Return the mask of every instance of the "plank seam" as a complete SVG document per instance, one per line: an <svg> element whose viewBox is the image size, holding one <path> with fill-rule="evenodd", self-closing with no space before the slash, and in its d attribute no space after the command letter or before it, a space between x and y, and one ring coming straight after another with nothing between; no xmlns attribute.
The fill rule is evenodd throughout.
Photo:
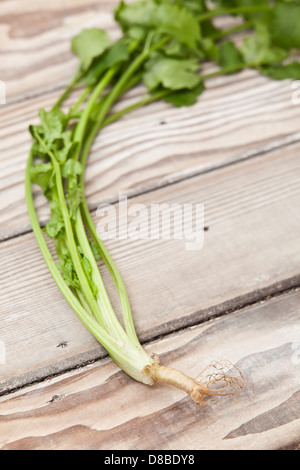
<svg viewBox="0 0 300 470"><path fill-rule="evenodd" d="M228 157L223 160L219 160L213 164L208 163L197 167L193 167L184 171L173 173L164 177L155 180L154 183L150 181L149 188L147 184L138 189L128 190L122 191L122 196L125 196L129 199L153 192L191 179L223 169L233 167L242 163L271 153L294 144L300 143L300 133L296 133L271 142L264 146L244 151L239 154L234 154ZM116 204L119 200L119 193L117 194L106 198L101 202L101 206L104 204ZM99 204L89 204L90 212L96 211Z"/></svg>
<svg viewBox="0 0 300 470"><path fill-rule="evenodd" d="M104 361L108 360L109 357L105 350L99 354L99 348L96 348L79 356L78 359L85 355L87 356L85 360L81 360L80 364L76 362L76 357L70 358L66 361L70 363L69 367L63 367L59 370L59 363L52 366L52 372L50 372L48 367L19 376L8 380L3 383L0 392L0 397L4 397L12 394L27 388L64 375L70 373L81 370L93 364L99 365ZM289 285L282 282L282 289L267 292L267 290L262 291L263 295L255 297L251 300L245 301L241 305L236 305L231 308L226 308L212 315L201 318L192 322L187 322L184 324L178 325L170 330L165 329L165 331L143 340L141 338L141 344L148 347L151 343L168 338L191 328L194 328L203 324L240 311L260 305L265 302L268 302L276 298L287 296L296 293L300 291L300 274L289 280ZM32 374L40 374L33 379ZM170 327L171 321L164 326ZM73 358L74 364L71 364Z"/></svg>
<svg viewBox="0 0 300 470"><path fill-rule="evenodd" d="M296 133L284 137L278 140L273 140L266 145L258 148L249 149L238 154L234 154L222 160L219 160L213 164L209 163L197 167L193 167L184 171L173 173L161 178L155 180L134 189L122 191L122 196L126 196L128 200L148 194L159 190L197 177L237 165L241 164L247 161L267 155L277 150L300 143L300 133ZM3 233L0 237L0 243L12 240L32 232L30 226L23 231L10 234ZM119 203L119 197L120 193L103 198L101 202L101 206L115 204ZM95 212L100 203L89 204L90 212ZM46 225L47 220L41 223L42 228Z"/></svg>

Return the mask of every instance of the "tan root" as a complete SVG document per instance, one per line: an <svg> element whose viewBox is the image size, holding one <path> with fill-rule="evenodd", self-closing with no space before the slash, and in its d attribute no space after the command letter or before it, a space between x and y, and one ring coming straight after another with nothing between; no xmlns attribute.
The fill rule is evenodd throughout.
<svg viewBox="0 0 300 470"><path fill-rule="evenodd" d="M240 370L235 366L228 362L223 364L216 362L209 366L195 379L192 378L175 369L158 365L151 370L151 375L154 381L171 385L185 391L197 403L201 405L207 404L206 398L212 398L216 400L222 396L236 395L237 391L243 388L245 384L243 376ZM210 399L208 403L212 403Z"/></svg>

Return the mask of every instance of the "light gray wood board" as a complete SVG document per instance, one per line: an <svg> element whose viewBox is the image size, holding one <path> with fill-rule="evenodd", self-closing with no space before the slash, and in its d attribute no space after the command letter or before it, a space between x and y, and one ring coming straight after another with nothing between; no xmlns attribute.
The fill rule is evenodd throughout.
<svg viewBox="0 0 300 470"><path fill-rule="evenodd" d="M119 269L127 287L139 336L144 341L189 325L195 324L273 293L299 285L300 252L299 247L300 223L299 209L300 203L299 172L300 168L299 149L289 148L252 160L184 181L132 199L129 205L136 203L145 204L148 208L154 203L205 204L205 224L210 228L205 234L204 248L199 251L187 251L185 241L167 240L112 240L106 244ZM1 365L1 390L7 390L64 370L103 355L103 351L89 334L63 299L47 270L32 233L1 243L1 306L0 339L6 346L6 364ZM101 268L113 305L118 309L116 294L107 273ZM94 213L96 225L100 222ZM61 347L66 342L68 347Z"/></svg>
<svg viewBox="0 0 300 470"><path fill-rule="evenodd" d="M17 0L13 2L1 2L0 9L0 28L1 40L0 53L3 57L0 68L0 78L7 84L7 103L21 102L54 89L58 93L68 84L78 64L76 57L71 53L70 46L71 38L77 34L84 28L100 27L106 29L113 40L120 36L120 30L113 17L113 11L119 0L54 0L50 3L44 3L39 0Z"/></svg>
<svg viewBox="0 0 300 470"><path fill-rule="evenodd" d="M28 100L54 90L57 94L70 82L70 78L74 73L78 64L76 57L71 53L70 44L72 37L80 33L82 29L95 27L105 29L110 36L112 41L121 36L120 26L114 21L114 9L121 2L117 0L54 0L50 3L43 3L39 0L15 0L11 2L0 2L0 32L1 38L0 53L3 57L0 66L0 77L7 85L7 100L9 104ZM227 29L235 25L238 20L228 17L215 19L218 27ZM136 0L128 0L127 3L131 3Z"/></svg>
<svg viewBox="0 0 300 470"><path fill-rule="evenodd" d="M261 154L273 147L280 147L290 142L299 141L300 116L299 107L292 103L291 81L280 82L272 81L252 71L246 71L235 76L218 78L208 83L208 89L199 99L198 104L190 108L174 108L166 103L156 103L138 111L105 129L99 135L92 149L86 175L86 193L91 210L104 201L116 201L120 192L126 193L132 196L161 186L170 181L183 179L188 175L195 174L230 163ZM49 109L58 98L55 91L24 102L2 108L0 115L0 216L1 220L0 240L21 234L30 230L24 194L25 169L31 141L28 130L30 124L38 123L38 111L42 108ZM49 215L47 206L36 190L36 204L41 222L45 222ZM121 101L117 109L137 101L144 89L139 87Z"/></svg>
<svg viewBox="0 0 300 470"><path fill-rule="evenodd" d="M299 290L238 311L190 329L186 329L147 345L147 351L158 353L163 364L175 367L194 377L211 362L229 360L240 368L244 375L246 386L236 397L220 398L217 403L200 407L182 392L169 386L158 385L148 387L133 381L108 360L39 384L6 397L0 398L0 448L10 450L77 450L86 449L123 450L273 450L281 448L296 448L299 443L300 430L299 371L300 333L299 329L300 295Z"/></svg>

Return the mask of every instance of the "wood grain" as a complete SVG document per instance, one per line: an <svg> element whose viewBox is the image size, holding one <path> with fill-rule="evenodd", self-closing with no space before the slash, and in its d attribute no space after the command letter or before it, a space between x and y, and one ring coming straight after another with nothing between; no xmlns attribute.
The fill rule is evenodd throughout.
<svg viewBox="0 0 300 470"><path fill-rule="evenodd" d="M259 76L255 71L244 71L243 73L214 79L207 84L207 89L196 106L186 109L176 109L165 103L152 104L145 110L138 111L103 131L96 141L91 154L86 179L88 200L92 210L102 201L116 201L120 192L125 192L132 196L165 184L171 180L185 178L187 174L195 174L210 168L215 168L229 161L238 161L249 154L258 155L266 151L270 145L281 146L289 140L299 141L299 107L292 103L291 81L278 82ZM119 0L97 2L78 0L55 0L49 5L33 0L25 3L17 0L12 3L6 2L0 4L0 33L1 37L0 54L4 58L0 63L0 79L5 81L7 86L7 105L0 108L0 216L1 220L0 240L19 235L30 230L24 198L24 173L30 145L29 124L38 123L38 109L51 107L71 78L76 69L77 61L70 52L70 38L86 27L98 26L107 29L112 38L118 37L119 30L113 19L113 10ZM48 219L48 212L43 200L37 192L36 201L42 223ZM120 102L121 107L136 101L144 89L139 87Z"/></svg>
<svg viewBox="0 0 300 470"><path fill-rule="evenodd" d="M299 176L300 169L299 146L295 146L175 184L132 199L128 204L143 204L149 208L153 204L205 204L205 223L208 228L203 249L199 251L186 251L186 240L110 240L107 245L124 279L132 305L137 330L142 341L206 320L214 316L257 300L270 294L299 285L299 242L300 228L299 207L300 203ZM39 251L33 235L29 234L1 243L1 306L0 339L5 342L7 350L7 363L1 368L1 390L10 390L17 386L46 377L49 373L57 373L105 354L91 337L62 298L50 276ZM101 268L113 305L119 310L116 295L106 271ZM62 343L68 343L66 348L57 347ZM94 213L96 225L100 221ZM27 353L20 355L20 350Z"/></svg>
<svg viewBox="0 0 300 470"><path fill-rule="evenodd" d="M230 396L201 409L181 392L169 387L146 387L133 381L117 368L67 305L50 276L32 233L24 200L24 172L30 144L28 125L37 122L38 109L51 107L73 75L78 62L70 52L70 38L86 27L104 27L114 40L121 33L113 20L113 9L120 0L54 0L50 3L15 0L0 3L0 77L7 85L7 104L0 109L0 449L13 449L160 449L164 450L225 449L293 450L299 448L300 423L299 356L300 254L299 250L300 162L299 106L293 104L291 81L274 82L251 71L211 80L196 106L186 109L175 109L164 103L157 103L136 112L104 130L97 139L91 153L86 177L88 201L95 223L100 222L96 210L100 203L113 203L118 214L119 194L128 195L130 208L135 204L205 204L205 241L203 249L197 252L186 251L185 241L164 240L110 240L107 244L127 287L139 336L149 351L159 353L162 362L195 376L211 361L231 360L245 374L246 384L237 401ZM49 214L43 197L35 190L35 199L41 224L46 223ZM117 105L116 110L135 102L144 90L138 86ZM107 272L99 263L112 302L118 312L117 297ZM219 26L231 27L230 20L222 18ZM74 102L76 94L67 103Z"/></svg>
<svg viewBox="0 0 300 470"><path fill-rule="evenodd" d="M287 143L300 140L299 128L300 122L298 106L292 104L290 82L273 82L250 71L246 71L238 76L214 80L193 108L176 109L165 103L152 104L145 110L137 111L101 132L92 149L86 176L86 192L90 208L94 209L102 202L116 201L120 192L133 196L185 177L252 156L260 155L273 147L281 147ZM57 93L49 93L22 103L2 108L0 116L0 189L1 193L0 208L1 225L0 230L0 240L26 232L30 228L24 196L24 175L30 144L28 129L29 124L37 123L38 110L42 108L49 109L57 98ZM42 197L36 191L36 202L41 222L48 220L48 210ZM142 89L139 88L124 98L120 106L125 106L137 100Z"/></svg>
<svg viewBox="0 0 300 470"><path fill-rule="evenodd" d="M123 450L218 450L274 450L281 447L288 447L299 438L300 427L299 386L299 307L300 295L299 291L272 299L196 327L184 330L148 345L147 349L158 353L163 363L179 368L195 377L210 361L228 359L239 367L245 376L246 386L236 397L221 398L217 403L200 407L182 392L171 387L157 386L149 388L131 380L110 361L105 361L35 386L0 400L0 449L5 450L65 450L98 449Z"/></svg>
<svg viewBox="0 0 300 470"><path fill-rule="evenodd" d="M17 0L13 2L1 2L0 11L0 25L1 45L0 52L3 57L0 68L0 78L6 82L8 103L21 102L51 90L57 91L68 84L77 66L77 61L70 51L70 39L84 28L98 27L105 28L113 39L120 35L119 29L113 19L113 9L119 2L115 0L102 0L97 2L93 0L55 0L47 4L37 0L29 0L25 6L23 1Z"/></svg>

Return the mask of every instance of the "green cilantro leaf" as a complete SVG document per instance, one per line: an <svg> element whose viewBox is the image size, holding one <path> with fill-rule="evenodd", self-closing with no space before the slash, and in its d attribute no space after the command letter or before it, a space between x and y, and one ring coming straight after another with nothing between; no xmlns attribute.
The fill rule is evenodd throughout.
<svg viewBox="0 0 300 470"><path fill-rule="evenodd" d="M196 17L198 17L208 11L207 5L205 0L175 0L174 2L177 6L182 7L188 10ZM203 37L208 37L215 34L219 31L214 25L211 20L207 20L201 23L201 28Z"/></svg>
<svg viewBox="0 0 300 470"><path fill-rule="evenodd" d="M68 206L71 219L75 221L76 219L78 209L80 205L83 201L84 196L83 192L83 188L79 185L77 184L75 185L70 185L71 187L70 188L67 196L68 200Z"/></svg>
<svg viewBox="0 0 300 470"><path fill-rule="evenodd" d="M242 54L232 41L223 41L221 44L219 51L219 63L222 68L227 68L238 66L243 64L244 63L244 59Z"/></svg>
<svg viewBox="0 0 300 470"><path fill-rule="evenodd" d="M78 176L82 174L83 170L81 163L79 161L72 159L68 159L62 167L61 172L63 178L68 178L68 187L69 199L76 196L73 207L71 203L70 213L74 214L81 200L78 203L78 195L76 191L76 187L78 190Z"/></svg>
<svg viewBox="0 0 300 470"><path fill-rule="evenodd" d="M47 225L45 227L45 231L48 237L52 239L56 239L60 237L60 236L64 231L64 223L62 215L59 206L58 201L54 200L51 200L50 203L51 214L51 218Z"/></svg>
<svg viewBox="0 0 300 470"><path fill-rule="evenodd" d="M115 17L122 27L123 31L127 31L133 27L144 28L146 31L153 30L159 33L165 33L176 39L183 44L187 45L190 49L196 49L201 37L201 32L199 24L194 15L188 10L169 3L164 3L158 4L153 0L146 1L138 1L129 5L122 1L119 6L115 11Z"/></svg>
<svg viewBox="0 0 300 470"><path fill-rule="evenodd" d="M34 140L32 144L32 148L31 149L35 157L39 157L43 159L44 161L47 157L47 154L43 146L37 140ZM30 126L30 131L33 137L35 138L36 133L40 134L42 131L41 127L37 126Z"/></svg>
<svg viewBox="0 0 300 470"><path fill-rule="evenodd" d="M80 255L80 258L81 264L86 276L89 283L89 285L94 297L97 298L98 290L97 286L96 285L93 280L92 275L93 271L91 263L89 259L85 256L81 247L82 246L78 246L78 251Z"/></svg>
<svg viewBox="0 0 300 470"><path fill-rule="evenodd" d="M167 89L175 90L186 89L193 89L199 84L200 80L198 73L200 67L197 59L193 59L179 60L167 57L157 54L148 61L145 66L145 71L143 77L144 82L149 91L156 88L160 85Z"/></svg>
<svg viewBox="0 0 300 470"><path fill-rule="evenodd" d="M277 2L275 6L273 15L272 15L269 27L272 41L275 45L285 49L289 50L293 48L300 48L300 5Z"/></svg>
<svg viewBox="0 0 300 470"><path fill-rule="evenodd" d="M97 244L93 242L92 243L89 239L90 246L94 256L95 260L98 261L101 259L101 253L99 248Z"/></svg>
<svg viewBox="0 0 300 470"><path fill-rule="evenodd" d="M41 127L43 132L44 138L47 143L51 143L56 139L60 138L68 122L68 116L58 107L56 106L47 112L43 109L40 110L39 115L41 122Z"/></svg>
<svg viewBox="0 0 300 470"><path fill-rule="evenodd" d="M66 161L62 168L62 176L63 178L67 178L71 176L74 176L81 175L83 170L80 162L76 160L72 160L70 159Z"/></svg>
<svg viewBox="0 0 300 470"><path fill-rule="evenodd" d="M78 56L81 62L82 67L86 70L91 64L94 58L99 57L110 45L110 40L108 35L105 31L101 29L94 28L92 29L87 29L83 30L80 34L72 39L71 48L73 53Z"/></svg>
<svg viewBox="0 0 300 470"><path fill-rule="evenodd" d="M72 131L67 131L62 134L60 138L55 141L52 145L51 149L52 149L59 163L62 165L68 160L71 160L78 152L80 148L80 143L72 140Z"/></svg>
<svg viewBox="0 0 300 470"><path fill-rule="evenodd" d="M116 42L102 55L98 58L94 59L85 76L84 77L84 82L88 85L92 86L96 84L103 73L107 70L117 65L125 62L129 60L130 56L129 48L130 46L130 41L127 39L122 38L122 39Z"/></svg>
<svg viewBox="0 0 300 470"><path fill-rule="evenodd" d="M48 198L50 198L50 193L55 184L54 179L54 173L52 163L48 162L49 163L42 163L33 165L30 170L31 180L33 184L36 184L42 188L44 195Z"/></svg>
<svg viewBox="0 0 300 470"><path fill-rule="evenodd" d="M268 6L269 4L269 0L215 0L214 4L215 3L217 3L218 7L225 9L234 8L244 7L261 6ZM261 15L260 11L258 14L256 11L255 16L260 15ZM249 14L245 14L245 16L249 15ZM252 13L251 13L252 16L254 14Z"/></svg>
<svg viewBox="0 0 300 470"><path fill-rule="evenodd" d="M30 171L32 178L38 177L46 173L51 172L53 171L53 167L52 163L49 162L47 163L36 164L31 167Z"/></svg>
<svg viewBox="0 0 300 470"><path fill-rule="evenodd" d="M165 45L163 50L165 55L168 56L179 59L184 59L188 58L192 55L194 58L196 53L197 54L198 60L205 58L204 57L203 53L199 50L191 52L191 50L185 45L179 42L175 39L174 39Z"/></svg>
<svg viewBox="0 0 300 470"><path fill-rule="evenodd" d="M174 0L174 2L173 3L180 7L183 7L195 14L199 15L207 11L207 6L206 8L205 0ZM162 2L157 2L160 3Z"/></svg>
<svg viewBox="0 0 300 470"><path fill-rule="evenodd" d="M76 273L74 265L70 254L68 254L64 256L63 260L59 265L60 270L65 281L69 287L74 288L76 289L81 287L78 277Z"/></svg>
<svg viewBox="0 0 300 470"><path fill-rule="evenodd" d="M188 90L186 89L173 92L164 97L163 100L172 104L176 107L181 107L186 106L186 107L195 105L197 102L199 95L201 95L205 89L203 82L200 82L195 88Z"/></svg>
<svg viewBox="0 0 300 470"><path fill-rule="evenodd" d="M256 28L256 35L245 38L241 49L245 62L249 64L259 65L262 64L269 64L281 62L288 56L287 52L285 49L272 45L271 38L268 29L264 23L257 23Z"/></svg>
<svg viewBox="0 0 300 470"><path fill-rule="evenodd" d="M209 61L218 62L219 62L220 51L218 46L215 41L210 38L204 38L202 39L200 47L205 59Z"/></svg>
<svg viewBox="0 0 300 470"><path fill-rule="evenodd" d="M283 80L288 79L299 80L300 78L300 63L295 61L291 62L291 63L284 65L265 66L260 68L261 73L262 73L270 78L277 80Z"/></svg>

